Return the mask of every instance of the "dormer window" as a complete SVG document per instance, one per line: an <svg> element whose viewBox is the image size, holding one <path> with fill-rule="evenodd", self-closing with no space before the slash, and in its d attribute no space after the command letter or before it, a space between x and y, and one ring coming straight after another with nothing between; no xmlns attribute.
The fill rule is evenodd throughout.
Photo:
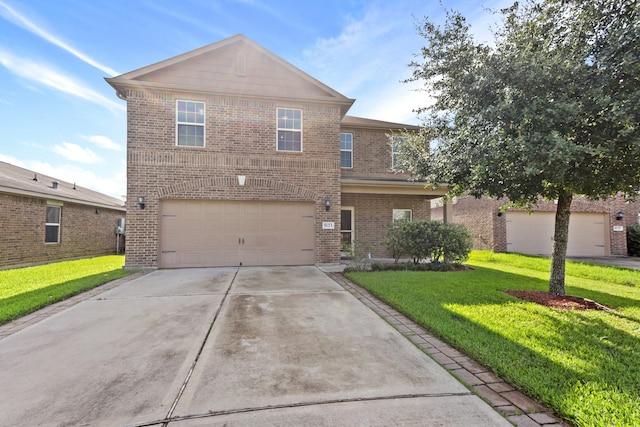
<svg viewBox="0 0 640 427"><path fill-rule="evenodd" d="M200 147L204 147L205 143L205 103L192 101L178 100L176 111L177 124L176 135L177 146Z"/></svg>

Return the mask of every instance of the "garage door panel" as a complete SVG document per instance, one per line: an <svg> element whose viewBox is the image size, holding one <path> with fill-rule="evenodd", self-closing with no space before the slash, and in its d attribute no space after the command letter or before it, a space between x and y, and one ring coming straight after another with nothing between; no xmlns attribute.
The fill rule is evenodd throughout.
<svg viewBox="0 0 640 427"><path fill-rule="evenodd" d="M524 212L508 212L506 217L507 251L537 255L544 255L548 256L552 254L555 222L555 212L535 212L530 215ZM567 256L603 256L608 255L607 246L607 236L608 224L605 213L589 213L575 212L570 215L569 236L567 251Z"/></svg>
<svg viewBox="0 0 640 427"><path fill-rule="evenodd" d="M289 202L250 202L169 200L163 202L160 229L160 267L186 267L244 265L296 265L313 264L315 260L315 205L311 203Z"/></svg>

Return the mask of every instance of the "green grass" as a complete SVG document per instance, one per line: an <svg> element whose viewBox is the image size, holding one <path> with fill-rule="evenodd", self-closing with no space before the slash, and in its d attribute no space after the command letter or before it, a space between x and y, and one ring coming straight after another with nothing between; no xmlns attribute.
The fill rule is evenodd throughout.
<svg viewBox="0 0 640 427"><path fill-rule="evenodd" d="M53 263L45 265L9 270L0 270L0 325L51 304L108 282L129 275L130 271L123 270L124 256L120 255L114 255Z"/></svg>
<svg viewBox="0 0 640 427"><path fill-rule="evenodd" d="M640 271L573 263L567 263L567 293L586 297L616 309L615 313L603 311L562 311L519 300L506 294L503 290L548 290L549 259L474 251L468 263L474 270L451 273L397 271L370 273L348 273L347 277L367 289L516 386L578 426L625 426L640 425L640 286Z"/></svg>

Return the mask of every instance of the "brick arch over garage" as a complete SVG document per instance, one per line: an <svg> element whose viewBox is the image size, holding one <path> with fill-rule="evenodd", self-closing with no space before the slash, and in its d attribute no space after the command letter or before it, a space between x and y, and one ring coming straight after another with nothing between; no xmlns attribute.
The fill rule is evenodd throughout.
<svg viewBox="0 0 640 427"><path fill-rule="evenodd" d="M186 181L170 185L159 189L158 194L158 199L164 199L178 196L183 198L192 196L204 189L219 188L230 190L234 189L236 194L240 194L243 189L267 189L275 192L292 196L297 200L316 201L314 202L322 201L321 196L318 192L307 188L280 181L266 178L252 177L247 176L244 186L239 185L238 178L235 176L215 177L210 177Z"/></svg>

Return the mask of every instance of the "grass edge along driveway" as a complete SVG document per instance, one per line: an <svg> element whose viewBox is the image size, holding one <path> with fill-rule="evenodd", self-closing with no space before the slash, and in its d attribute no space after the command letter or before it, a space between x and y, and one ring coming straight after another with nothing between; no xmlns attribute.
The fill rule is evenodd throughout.
<svg viewBox="0 0 640 427"><path fill-rule="evenodd" d="M0 270L0 325L40 309L46 306L65 299L98 286L133 273L122 268L124 264L124 255L113 255L59 262L36 266L14 269Z"/></svg>
<svg viewBox="0 0 640 427"><path fill-rule="evenodd" d="M610 267L571 263L567 265L567 294L586 297L616 309L615 313L600 311L562 311L519 300L507 294L504 290L548 290L549 259L475 251L468 262L475 270L451 273L393 271L369 273L347 273L348 278L371 292L449 343L492 370L499 376L544 404L577 426L625 426L640 425L640 272Z"/></svg>

